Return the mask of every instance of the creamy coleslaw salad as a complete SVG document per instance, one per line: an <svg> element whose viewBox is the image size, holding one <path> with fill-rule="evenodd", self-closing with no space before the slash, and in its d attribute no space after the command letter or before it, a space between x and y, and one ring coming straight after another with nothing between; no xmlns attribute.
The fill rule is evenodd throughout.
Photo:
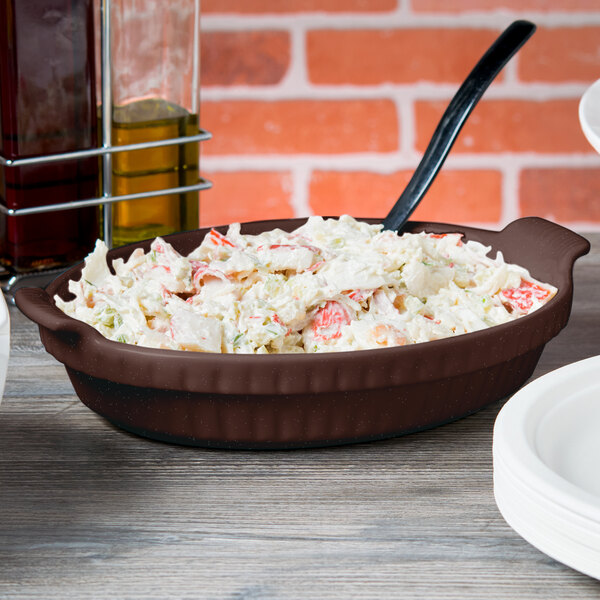
<svg viewBox="0 0 600 600"><path fill-rule="evenodd" d="M153 240L149 253L137 248L127 260L116 259L109 270L106 245L100 240L87 258L79 281L69 281L69 290L76 298L66 301L55 295L56 305L68 315L88 323L110 340L150 347L220 353L296 353L359 350L420 343L475 331L523 317L549 301L558 291L553 286L534 279L524 267L504 262L501 252L490 258L491 248L474 241L463 241L461 234L406 233L401 236L345 215L337 219L309 218L306 223L291 233L276 229L256 235L242 235L239 224L232 224L224 235L212 229L196 249L184 257L162 238Z"/></svg>

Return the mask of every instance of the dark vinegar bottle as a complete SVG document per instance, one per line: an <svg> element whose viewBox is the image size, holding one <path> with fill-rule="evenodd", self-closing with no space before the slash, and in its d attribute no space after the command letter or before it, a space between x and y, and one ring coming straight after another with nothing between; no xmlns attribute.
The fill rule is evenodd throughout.
<svg viewBox="0 0 600 600"><path fill-rule="evenodd" d="M0 0L0 155L9 160L74 151L98 146L93 0ZM65 266L80 260L92 249L99 234L99 208L94 206L39 214L7 216L0 211L0 263L15 274ZM0 165L0 202L9 209L47 205L97 197L99 193L99 161L96 156L56 162L16 166Z"/></svg>

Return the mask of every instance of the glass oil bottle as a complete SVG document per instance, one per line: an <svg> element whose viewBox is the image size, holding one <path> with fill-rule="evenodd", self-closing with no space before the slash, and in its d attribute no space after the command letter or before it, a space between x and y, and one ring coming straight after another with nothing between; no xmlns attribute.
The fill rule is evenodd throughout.
<svg viewBox="0 0 600 600"><path fill-rule="evenodd" d="M198 134L199 72L199 1L189 0L112 0L112 144L116 146L149 142L157 142ZM183 143L115 152L112 161L112 194L116 196L172 189L192 185L198 181L199 151L198 142ZM112 241L115 246L198 227L199 217L198 191L183 191L112 203Z"/></svg>

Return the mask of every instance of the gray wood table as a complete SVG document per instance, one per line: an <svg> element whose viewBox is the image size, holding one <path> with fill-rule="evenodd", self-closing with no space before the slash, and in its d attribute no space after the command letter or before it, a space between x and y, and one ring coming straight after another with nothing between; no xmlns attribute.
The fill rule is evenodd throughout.
<svg viewBox="0 0 600 600"><path fill-rule="evenodd" d="M221 451L173 446L140 438L114 428L78 401L62 366L43 350L36 327L13 307L11 355L4 399L0 407L0 599L166 598L213 599L364 598L443 599L492 598L600 598L600 583L550 559L523 540L503 521L494 501L492 479L492 428L502 402L458 422L428 431L387 441L308 451ZM574 308L568 326L547 345L534 377L577 360L600 354L600 233L589 235L593 252L576 263Z"/></svg>

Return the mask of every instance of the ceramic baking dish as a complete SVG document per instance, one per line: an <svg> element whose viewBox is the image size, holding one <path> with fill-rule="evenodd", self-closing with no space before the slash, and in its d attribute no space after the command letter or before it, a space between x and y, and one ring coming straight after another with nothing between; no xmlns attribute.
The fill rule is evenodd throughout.
<svg viewBox="0 0 600 600"><path fill-rule="evenodd" d="M572 272L575 259L589 251L589 241L569 230L540 218L523 218L499 232L441 223L410 222L405 231L456 232L502 251L506 261L524 265L534 277L558 287L558 294L547 304L527 317L482 331L410 346L334 353L271 355L228 355L145 348L107 340L91 326L65 315L53 303L55 293L68 300L68 280L80 278L81 263L61 275L45 289L23 288L16 293L16 303L20 310L39 325L41 339L48 352L64 364L76 392L84 404L120 428L154 439L197 446L235 448L289 448L323 446L392 437L441 425L472 413L514 392L531 376L546 343L566 325L571 309L573 290ZM186 254L199 245L208 228L166 237L179 253ZM253 234L278 227L290 231L304 223L303 218L245 223L241 232ZM149 248L150 240L109 251L109 260L128 256L136 247Z"/></svg>

